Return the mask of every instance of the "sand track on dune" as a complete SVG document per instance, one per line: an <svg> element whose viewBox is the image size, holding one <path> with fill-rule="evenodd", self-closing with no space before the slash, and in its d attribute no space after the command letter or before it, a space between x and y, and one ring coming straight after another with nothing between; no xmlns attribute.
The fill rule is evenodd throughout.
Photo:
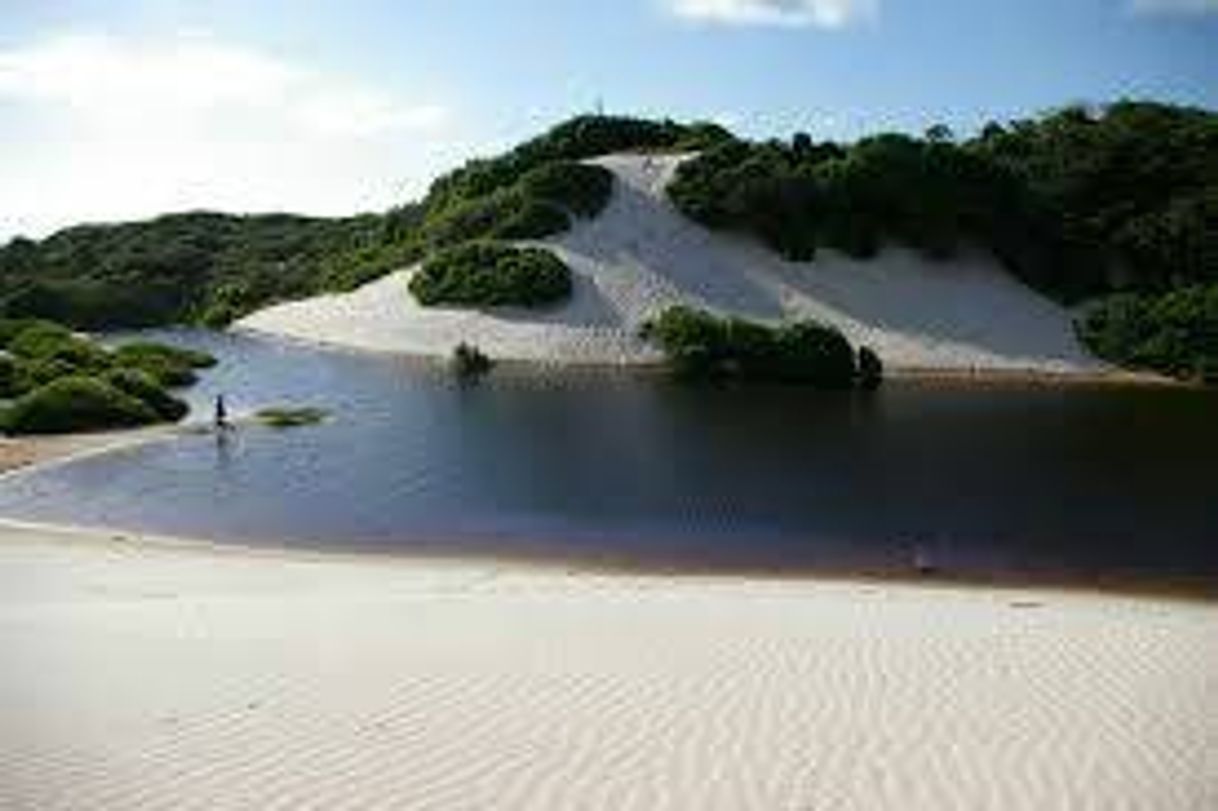
<svg viewBox="0 0 1218 811"><path fill-rule="evenodd" d="M636 337L640 324L672 304L686 304L771 322L809 317L837 325L855 342L870 345L894 368L1094 373L1104 369L1077 345L1069 313L1015 281L986 254L968 251L953 261L933 262L905 249L889 248L873 261L857 261L825 249L812 264L788 263L750 240L708 231L679 215L663 192L681 158L616 155L598 160L615 174L614 194L605 212L560 237L540 242L560 254L575 272L572 301L547 311L433 309L419 307L406 290L412 269L397 272L349 294L328 296L271 307L241 320L238 328L368 350L447 356L459 341L472 341L499 358L554 362L623 364L656 362L657 353Z"/></svg>
<svg viewBox="0 0 1218 811"><path fill-rule="evenodd" d="M597 576L480 564L396 563L207 552L0 529L0 736L0 807L7 809L531 809L992 809L1209 809L1218 789L1213 706L1218 648L1215 606L1076 594L923 588L899 585Z"/></svg>

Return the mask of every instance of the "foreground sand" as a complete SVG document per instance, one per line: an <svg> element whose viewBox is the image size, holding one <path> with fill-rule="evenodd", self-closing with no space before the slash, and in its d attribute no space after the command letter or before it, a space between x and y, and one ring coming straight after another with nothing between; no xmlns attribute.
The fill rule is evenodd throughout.
<svg viewBox="0 0 1218 811"><path fill-rule="evenodd" d="M1213 809L1218 799L1218 606L1045 591L989 591L886 584L615 577L474 563L415 563L231 552L40 529L0 527L0 807L7 809L364 808L487 809Z"/></svg>
<svg viewBox="0 0 1218 811"><path fill-rule="evenodd" d="M640 326L670 305L685 304L772 322L808 317L838 326L853 342L874 347L890 368L971 372L1030 372L1059 375L1096 375L1109 369L1088 356L1076 341L1070 313L1020 284L988 255L968 251L952 261L932 262L909 250L890 248L873 260L860 261L823 249L813 264L790 263L752 241L706 230L678 214L664 192L682 157L618 155L597 160L615 174L615 194L601 216L545 243L572 268L574 287L571 302L545 311L496 310L486 311L419 307L407 290L411 270L397 272L353 292L285 304L260 311L238 322L239 328L299 339L367 350L449 356L459 341L473 341L495 358L564 363L615 364L652 363L659 354L637 336Z"/></svg>

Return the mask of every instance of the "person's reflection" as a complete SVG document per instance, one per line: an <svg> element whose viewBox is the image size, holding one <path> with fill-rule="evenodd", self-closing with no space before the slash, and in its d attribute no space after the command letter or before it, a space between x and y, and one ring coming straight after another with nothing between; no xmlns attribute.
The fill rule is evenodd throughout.
<svg viewBox="0 0 1218 811"><path fill-rule="evenodd" d="M238 440L237 432L230 427L214 430L217 453L217 467L222 470L229 468L232 464L236 456Z"/></svg>

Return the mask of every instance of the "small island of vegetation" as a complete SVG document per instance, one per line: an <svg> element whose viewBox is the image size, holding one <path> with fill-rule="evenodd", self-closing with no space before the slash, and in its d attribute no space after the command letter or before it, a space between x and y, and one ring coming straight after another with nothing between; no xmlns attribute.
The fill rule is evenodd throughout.
<svg viewBox="0 0 1218 811"><path fill-rule="evenodd" d="M275 406L261 409L255 413L255 419L262 424L272 428L281 429L302 427L321 423L327 418L328 413L325 409L314 407Z"/></svg>
<svg viewBox="0 0 1218 811"><path fill-rule="evenodd" d="M672 307L644 326L643 337L656 343L662 348L674 373L684 379L739 379L801 384L826 389L877 388L882 378L882 365L876 354L865 347L857 353L839 330L810 321L803 321L772 327L737 318L721 318L707 312L684 307Z"/></svg>
<svg viewBox="0 0 1218 811"><path fill-rule="evenodd" d="M188 410L186 403L167 390L195 382L197 369L215 365L215 359L203 353L149 342L131 343L110 350L53 322L33 320L0 320L0 396L10 402L0 410L0 429L9 434L65 433L130 427L182 420Z"/></svg>
<svg viewBox="0 0 1218 811"><path fill-rule="evenodd" d="M458 379L464 381L471 381L476 380L487 374L493 369L494 363L489 357L476 346L462 341L454 350L451 362L452 368Z"/></svg>

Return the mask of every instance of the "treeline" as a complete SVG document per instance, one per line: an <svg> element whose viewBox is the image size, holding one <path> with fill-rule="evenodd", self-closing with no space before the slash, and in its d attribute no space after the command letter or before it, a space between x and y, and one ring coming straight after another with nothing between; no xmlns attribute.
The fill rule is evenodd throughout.
<svg viewBox="0 0 1218 811"><path fill-rule="evenodd" d="M885 133L850 144L820 143L801 133L788 141L742 142L717 125L599 116L578 117L496 158L475 160L437 180L424 199L385 212L342 219L200 213L169 215L146 222L70 228L40 242L17 238L0 249L0 315L48 318L86 329L188 322L221 325L273 302L352 288L392 270L468 243L540 238L566 230L575 219L599 214L613 192L610 173L580 161L610 152L650 150L698 151L699 156L683 164L669 193L681 211L710 227L748 232L794 260L814 260L819 249L831 247L858 257L870 257L889 241L909 245L933 257L948 257L967 243L987 247L1027 284L1070 304L1118 292L1134 297L1098 305L1082 334L1102 357L1174 373L1203 366L1216 356L1196 340L1217 330L1211 306L1183 306L1171 292L1188 286L1185 300L1205 299L1218 281L1218 115L1202 110L1151 103L1121 102L1102 109L1068 108L1037 119L990 124L977 136L960 142L940 126L919 137ZM494 290L481 278L475 289Z"/></svg>
<svg viewBox="0 0 1218 811"><path fill-rule="evenodd" d="M1060 300L1075 301L1121 288L1156 291L1218 278L1218 115L1200 110L1158 104L1122 102L1095 112L1074 107L1037 119L990 125L977 137L958 144L946 128L934 127L922 138L892 133L865 138L850 146L816 142L801 133L788 142L728 142L683 165L669 193L682 212L710 227L749 232L793 260L811 260L822 245L865 259L887 242L903 243L934 257L949 257L966 242L990 248L1020 279Z"/></svg>
<svg viewBox="0 0 1218 811"><path fill-rule="evenodd" d="M394 264L382 238L389 217L369 216L332 220L283 215L235 216L212 213L188 213L163 216L147 222L81 226L61 231L41 242L18 238L0 250L0 308L7 317L40 317L87 329L143 326L185 322L222 325L266 303L353 285Z"/></svg>
<svg viewBox="0 0 1218 811"><path fill-rule="evenodd" d="M84 330L187 322L221 326L256 309L278 301L352 288L441 249L475 239L533 239L565 230L573 217L594 217L610 198L612 177L606 172L576 162L609 152L637 149L696 149L731 137L720 127L602 116L587 116L571 120L497 158L474 161L436 181L426 198L385 212L340 219L319 219L282 214L237 216L205 212L169 215L143 222L69 228L39 242L19 237L0 249L0 316L49 318Z"/></svg>

